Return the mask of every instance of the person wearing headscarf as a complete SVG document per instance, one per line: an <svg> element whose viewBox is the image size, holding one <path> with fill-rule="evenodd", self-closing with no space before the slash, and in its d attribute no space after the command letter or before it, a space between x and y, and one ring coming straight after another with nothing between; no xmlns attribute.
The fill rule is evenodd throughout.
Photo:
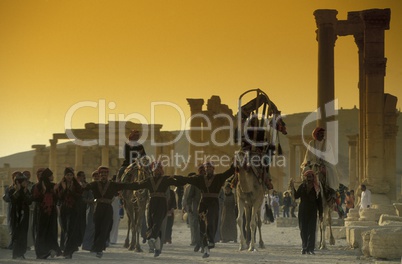
<svg viewBox="0 0 402 264"><path fill-rule="evenodd" d="M316 127L312 133L313 140L310 141L306 151L304 160L301 165L302 175L305 171L309 170L313 170L320 178L325 176L325 184L324 188L328 187L332 189L330 192L333 193L337 190L339 185L338 172L335 166L336 162L335 156L338 153L334 153L332 147L330 143L325 136L325 129L321 127Z"/></svg>
<svg viewBox="0 0 402 264"><path fill-rule="evenodd" d="M318 213L319 218L322 222L323 214L323 206L321 196L317 191L315 187L315 178L314 171L309 170L303 173L304 179L302 183L298 188L296 192L293 181L292 179L290 183L290 187L294 194L294 198L300 200L298 215L300 234L302 241L302 254L310 254L314 255L315 241L316 234L317 214Z"/></svg>
<svg viewBox="0 0 402 264"><path fill-rule="evenodd" d="M214 239L218 228L219 216L219 194L223 185L228 178L234 174L235 170L233 164L225 172L216 174L214 173L215 167L211 161L207 161L202 166L205 171L195 176L178 178L179 181L183 181L183 184L191 184L197 187L201 191L202 195L198 209L200 220L200 232L203 251L204 251L203 258L206 258L210 256L210 249L215 248L215 243Z"/></svg>
<svg viewBox="0 0 402 264"><path fill-rule="evenodd" d="M78 228L79 236L78 245L82 245L86 227L86 220L87 204L84 200L84 192L82 188L82 185L86 184L86 176L84 171L78 171L76 174L76 178L82 190L82 194L81 195L77 200L77 206L79 207L78 212L79 226Z"/></svg>
<svg viewBox="0 0 402 264"><path fill-rule="evenodd" d="M25 259L24 255L27 250L27 237L29 226L30 209L29 206L32 201L32 197L28 187L28 178L20 172L15 176L15 187L10 192L10 196L13 210L12 211L11 219L12 237L12 241L13 249L12 255L13 259Z"/></svg>
<svg viewBox="0 0 402 264"><path fill-rule="evenodd" d="M14 171L11 176L11 184L5 188L4 193L2 198L7 204L8 202L7 211L7 222L8 230L10 234L10 241L7 247L7 249L11 249L13 248L12 239L12 232L11 221L11 217L13 213L13 206L12 206L10 193L14 192L15 190L15 179L17 175L21 174L21 172L19 171Z"/></svg>
<svg viewBox="0 0 402 264"><path fill-rule="evenodd" d="M98 173L100 178L99 181L95 181L83 185L84 190L92 190L93 196L94 196L95 208L93 218L95 226L94 242L91 251L96 253L96 257L101 258L106 247L107 240L108 240L113 223L113 209L111 204L113 199L118 191L125 190L135 190L139 187L134 183L126 183L114 182L109 180L109 168L105 166L100 166L98 169Z"/></svg>
<svg viewBox="0 0 402 264"><path fill-rule="evenodd" d="M29 220L28 237L27 248L29 249L34 245L33 230L33 218L34 208L35 206L33 201L32 203L31 201L29 215L30 213ZM27 179L27 188L32 195L32 190L33 186L35 183L31 181L31 172L28 170L26 170L22 172L23 174Z"/></svg>
<svg viewBox="0 0 402 264"><path fill-rule="evenodd" d="M33 211L32 216L32 231L33 245L35 245L36 237L37 237L38 227L39 208L39 204L34 200L32 202ZM44 168L38 168L36 172L36 176L37 182L33 184L32 189L31 187L31 192L32 196L34 193L33 189L34 190L38 184L40 180L42 172L46 169Z"/></svg>
<svg viewBox="0 0 402 264"><path fill-rule="evenodd" d="M81 218L80 214L81 204L81 197L83 190L81 185L75 177L74 169L68 166L64 171L64 175L57 187L57 192L60 203L60 223L61 229L60 246L63 251L63 256L68 259L71 259L74 252L77 251L82 242L82 235L80 227L80 222Z"/></svg>
<svg viewBox="0 0 402 264"><path fill-rule="evenodd" d="M222 208L221 216L220 231L220 237L222 242L225 243L231 241L237 242L237 225L236 220L237 216L236 207L236 198L229 183L227 182L224 187L224 202Z"/></svg>
<svg viewBox="0 0 402 264"><path fill-rule="evenodd" d="M37 234L35 242L35 251L37 259L46 259L50 256L51 257L60 256L62 253L58 243L58 214L56 206L58 201L56 190L56 186L53 182L53 173L48 167L41 172L39 183L33 186L33 200L37 203L38 209Z"/></svg>
<svg viewBox="0 0 402 264"><path fill-rule="evenodd" d="M183 176L164 176L164 172L162 164L159 162L154 162L152 165L152 172L153 176L145 179L137 184L137 189L148 189L150 197L147 214L147 230L146 234L150 248L154 253L154 257L158 257L161 253L161 242L163 236L161 226L168 212L168 194L170 197L169 186L172 185L178 186L182 185L175 178Z"/></svg>

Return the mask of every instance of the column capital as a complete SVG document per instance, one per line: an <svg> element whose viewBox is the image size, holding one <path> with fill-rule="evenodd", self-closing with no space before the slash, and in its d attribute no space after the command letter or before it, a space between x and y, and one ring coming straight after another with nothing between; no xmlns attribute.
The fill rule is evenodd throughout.
<svg viewBox="0 0 402 264"><path fill-rule="evenodd" d="M194 113L200 113L202 111L202 107L204 103L204 99L194 99L188 98L185 100L187 100L190 106L191 112Z"/></svg>
<svg viewBox="0 0 402 264"><path fill-rule="evenodd" d="M366 29L367 28L378 28L386 30L390 29L389 28L390 18L391 12L389 8L385 9L373 9L365 10L361 12L361 17L365 24Z"/></svg>
<svg viewBox="0 0 402 264"><path fill-rule="evenodd" d="M52 146L57 144L58 142L58 140L56 139L49 139L49 141Z"/></svg>
<svg viewBox="0 0 402 264"><path fill-rule="evenodd" d="M338 11L337 10L325 9L317 9L319 10L315 10L313 14L315 16L316 22L318 28L323 25L327 25L336 26L337 22L337 18L336 17L338 13Z"/></svg>

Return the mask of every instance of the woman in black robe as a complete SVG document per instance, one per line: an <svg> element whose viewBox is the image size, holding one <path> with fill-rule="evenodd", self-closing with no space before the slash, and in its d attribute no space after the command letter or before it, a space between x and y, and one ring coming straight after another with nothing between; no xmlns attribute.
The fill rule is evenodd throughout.
<svg viewBox="0 0 402 264"><path fill-rule="evenodd" d="M33 187L33 198L38 204L38 212L37 235L35 243L35 250L37 259L46 259L50 256L52 257L61 255L61 250L58 243L58 217L56 205L57 203L57 197L55 183L53 183L53 172L47 167L42 173L39 183Z"/></svg>
<svg viewBox="0 0 402 264"><path fill-rule="evenodd" d="M82 192L81 186L74 176L74 172L72 168L66 168L64 172L64 176L57 188L57 192L60 203L60 219L61 233L60 246L63 250L63 256L68 259L71 259L74 252L77 251L82 242L82 235L80 227L81 221L80 223L81 218L80 213L81 207L80 203Z"/></svg>
<svg viewBox="0 0 402 264"><path fill-rule="evenodd" d="M231 241L237 242L237 225L236 220L237 216L236 209L236 198L231 188L230 183L227 183L224 188L224 202L222 210L221 218L220 231L221 241L224 243Z"/></svg>
<svg viewBox="0 0 402 264"><path fill-rule="evenodd" d="M29 225L29 216L30 210L29 206L32 201L32 197L30 192L27 186L28 182L26 177L21 173L19 172L15 179L15 188L10 190L10 195L13 211L12 209L11 222L12 234L13 254L13 259L25 259L24 255L27 250L27 237Z"/></svg>

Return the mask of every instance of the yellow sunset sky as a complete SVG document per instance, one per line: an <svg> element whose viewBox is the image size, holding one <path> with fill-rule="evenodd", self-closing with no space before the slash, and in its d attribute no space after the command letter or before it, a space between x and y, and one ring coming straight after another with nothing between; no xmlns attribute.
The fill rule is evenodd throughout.
<svg viewBox="0 0 402 264"><path fill-rule="evenodd" d="M32 144L48 144L52 134L64 132L66 120L72 120L71 127L83 128L85 123L107 121L109 116L117 120L122 117L133 116L132 122L145 121L163 124L163 130L179 130L181 121L178 108L189 118L189 107L185 98L202 98L206 101L213 95L220 95L222 102L236 111L238 95L249 89L259 88L266 92L283 114L314 111L316 107L318 51L315 32L316 26L313 12L318 9L337 9L339 20L346 20L348 12L376 8L391 8L390 28L385 35L385 53L388 57L384 91L399 97L398 110L402 106L402 1L394 0L174 0L0 0L0 89L1 93L0 130L1 145L0 157L31 149ZM350 108L358 104L358 70L357 48L352 36L337 38L335 49L335 93L339 107ZM154 108L154 119L151 119L151 102L167 102ZM87 104L73 112L72 107Z"/></svg>

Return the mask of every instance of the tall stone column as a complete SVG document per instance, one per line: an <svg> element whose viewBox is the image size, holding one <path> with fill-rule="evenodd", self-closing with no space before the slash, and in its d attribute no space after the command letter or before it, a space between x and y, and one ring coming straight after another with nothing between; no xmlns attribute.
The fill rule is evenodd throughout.
<svg viewBox="0 0 402 264"><path fill-rule="evenodd" d="M295 180L299 178L296 177L296 165L297 167L296 160L296 155L295 157L296 151L296 145L292 144L288 144L290 145L289 158L290 174L290 178Z"/></svg>
<svg viewBox="0 0 402 264"><path fill-rule="evenodd" d="M362 182L364 178L366 165L365 167L366 159L365 160L366 152L366 147L365 140L366 130L365 119L367 110L366 99L366 86L364 60L364 37L363 33L354 34L355 42L358 48L358 54L359 76L359 82L358 86L359 90L359 113L358 117L359 127L359 135L360 135L358 143L358 148L359 150L357 174L359 182Z"/></svg>
<svg viewBox="0 0 402 264"><path fill-rule="evenodd" d="M76 145L75 148L75 167L74 167L76 172L83 170L83 157L82 153L83 151L82 146L78 145Z"/></svg>
<svg viewBox="0 0 402 264"><path fill-rule="evenodd" d="M109 146L105 145L107 146L102 146L101 149L102 149L101 156L101 165L104 166L109 167Z"/></svg>
<svg viewBox="0 0 402 264"><path fill-rule="evenodd" d="M321 117L317 121L317 125L321 127L327 128L326 123L334 120L334 105L327 105L327 103L334 101L334 49L336 38L336 33L335 29L337 22L336 14L339 13L335 10L320 9L315 11L314 14L316 21L317 28L318 54L318 69L317 104L321 111Z"/></svg>
<svg viewBox="0 0 402 264"><path fill-rule="evenodd" d="M57 144L58 140L56 139L50 139L49 142L50 142L49 161L49 167L52 171L54 176L54 179L55 183L58 179L57 172Z"/></svg>
<svg viewBox="0 0 402 264"><path fill-rule="evenodd" d="M384 169L385 177L386 181L390 184L390 189L387 195L389 199L394 201L398 199L399 193L397 193L399 181L397 181L396 168L397 144L396 137L398 132L397 119L399 115L396 110L397 101L397 97L389 94L385 94L384 103L385 101L384 110Z"/></svg>
<svg viewBox="0 0 402 264"><path fill-rule="evenodd" d="M360 180L357 173L358 171L358 165L359 161L358 152L358 135L350 135L348 136L349 142L348 140L349 148L349 185L348 187L350 191L352 189L355 190L359 185Z"/></svg>
<svg viewBox="0 0 402 264"><path fill-rule="evenodd" d="M390 9L373 9L360 12L362 19L365 25L364 30L364 53L366 96L366 106L367 106L365 119L366 131L366 155L365 182L370 186L373 193L385 193L382 191L387 189L383 180L384 172L384 133L383 129L384 125L384 81L386 62L384 55L384 46L385 30L389 29L390 13Z"/></svg>
<svg viewBox="0 0 402 264"><path fill-rule="evenodd" d="M202 119L193 115L202 114L202 107L204 103L204 99L191 99L187 98L188 104L189 102L191 112L190 131L189 136L193 143L189 143L189 163L187 168L187 172L196 171L197 161L195 160L196 156L195 157L197 150L198 152L202 151L202 147L198 146L194 143L202 142L202 133L201 129L202 125Z"/></svg>

